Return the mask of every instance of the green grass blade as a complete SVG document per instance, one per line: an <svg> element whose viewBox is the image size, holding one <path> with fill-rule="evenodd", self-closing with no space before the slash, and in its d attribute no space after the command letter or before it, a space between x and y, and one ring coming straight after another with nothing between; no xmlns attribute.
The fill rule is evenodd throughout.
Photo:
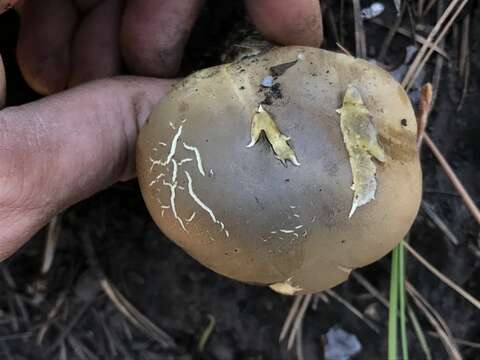
<svg viewBox="0 0 480 360"><path fill-rule="evenodd" d="M432 360L431 352L423 330L413 309L409 306L408 309L408 314L414 329L416 335L418 340L419 340L421 347L425 355L426 360Z"/></svg>
<svg viewBox="0 0 480 360"><path fill-rule="evenodd" d="M400 332L403 360L409 360L408 349L408 341L406 327L406 304L405 281L405 254L403 241L397 246L398 250L398 281L399 299L400 321Z"/></svg>
<svg viewBox="0 0 480 360"><path fill-rule="evenodd" d="M397 330L398 308L398 264L399 256L398 245L392 252L390 287L389 308L388 331L388 359L396 359L398 354L397 349Z"/></svg>

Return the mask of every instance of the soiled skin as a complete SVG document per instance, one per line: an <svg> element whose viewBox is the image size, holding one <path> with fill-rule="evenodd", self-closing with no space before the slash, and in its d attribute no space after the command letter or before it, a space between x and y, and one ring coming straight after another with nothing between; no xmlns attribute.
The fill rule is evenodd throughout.
<svg viewBox="0 0 480 360"><path fill-rule="evenodd" d="M189 77L180 83L157 105L139 137L137 160L139 179L146 203L155 220L165 234L203 264L220 273L244 282L271 285L285 293L312 293L331 287L345 280L353 268L364 266L380 258L392 249L408 231L417 213L421 195L421 174L416 145L416 121L410 102L401 87L388 73L365 61L339 54L312 48L288 47L274 49L267 53L232 64L204 70ZM342 100L348 85L353 85L360 93L378 132L378 140L385 152L385 163L377 163L377 187L375 199L358 208L350 219L349 214L352 204L352 172L340 125L340 117L336 110L342 106ZM285 165L277 159L267 141L248 148L252 117L260 103L272 115L281 133L290 138L289 143L295 152L301 166ZM261 87L262 80L272 72L272 67L291 62L296 62L275 79L272 88ZM198 154L191 153L183 144L196 148Z"/></svg>
<svg viewBox="0 0 480 360"><path fill-rule="evenodd" d="M175 41L183 38L194 22L199 0L128 1L128 10L120 11L125 2L118 0L25 0L17 3L20 12L21 26L17 49L18 62L29 85L42 94L56 94L25 105L6 108L0 112L0 235L0 261L11 255L59 212L118 181L130 179L135 176L134 147L139 129L144 123L153 106L168 90L175 81L142 77L110 77L120 73L118 56L141 52L129 66L131 74L146 74L144 68L157 69L153 76L173 76L184 48ZM304 19L279 16L273 12L265 21L272 33L266 34L282 43L292 41L286 36L285 28L300 35L294 40L300 44L320 44L322 37L318 27L304 28ZM321 24L318 1L276 0L259 0L248 11L262 19L262 13L276 4L277 14L285 14L281 7L295 9L295 14L307 14ZM17 1L0 0L0 13ZM158 34L156 37L145 36L143 44L137 41L142 32ZM123 30L132 35L132 42L127 39L121 41ZM151 20L138 27L137 21L147 17ZM87 83L68 90L64 89L78 83ZM5 85L0 76L0 90ZM142 52L145 47L152 53ZM259 24L260 31L266 24ZM158 56L146 56L153 53Z"/></svg>
<svg viewBox="0 0 480 360"><path fill-rule="evenodd" d="M0 109L4 106L6 94L6 85L5 72L3 62L1 55L0 56Z"/></svg>

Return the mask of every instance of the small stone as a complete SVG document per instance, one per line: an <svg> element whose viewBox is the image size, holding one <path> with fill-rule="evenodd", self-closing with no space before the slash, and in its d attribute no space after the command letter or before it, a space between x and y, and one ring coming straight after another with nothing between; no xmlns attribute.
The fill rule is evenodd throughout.
<svg viewBox="0 0 480 360"><path fill-rule="evenodd" d="M324 356L326 360L349 360L353 356L357 354L362 350L362 346L360 342L356 336L345 331L337 326L334 326L327 331L326 338L326 343L324 349Z"/></svg>
<svg viewBox="0 0 480 360"><path fill-rule="evenodd" d="M271 87L273 86L273 77L271 75L267 75L263 80L262 79L261 86L270 88Z"/></svg>

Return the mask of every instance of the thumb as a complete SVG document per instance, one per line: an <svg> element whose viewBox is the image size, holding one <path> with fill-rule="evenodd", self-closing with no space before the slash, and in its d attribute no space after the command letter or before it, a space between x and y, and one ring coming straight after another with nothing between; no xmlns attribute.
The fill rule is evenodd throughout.
<svg viewBox="0 0 480 360"><path fill-rule="evenodd" d="M56 214L67 207L120 180L128 179L134 176L135 160L134 152L137 135L155 103L169 90L174 81L134 77L120 77L92 82L72 89L22 106L6 108L0 112L0 166L3 170L0 176L0 260L10 255L24 243Z"/></svg>

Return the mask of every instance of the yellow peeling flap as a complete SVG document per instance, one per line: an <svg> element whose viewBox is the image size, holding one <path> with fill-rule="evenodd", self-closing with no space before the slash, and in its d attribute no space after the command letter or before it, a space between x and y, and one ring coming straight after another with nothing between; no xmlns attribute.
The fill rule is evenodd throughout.
<svg viewBox="0 0 480 360"><path fill-rule="evenodd" d="M354 196L352 206L349 216L350 218L357 208L369 202L374 199L377 185L375 176L376 172L376 166L371 158L372 156L380 162L385 162L385 154L377 140L377 131L374 125L371 121L371 116L362 99L359 91L354 86L349 85L345 93L342 107L336 111L340 114L340 123L344 141L349 155L352 172L353 182L351 189L354 191Z"/></svg>
<svg viewBox="0 0 480 360"><path fill-rule="evenodd" d="M260 104L258 108L255 112L252 119L251 130L251 141L246 147L251 147L255 145L263 131L267 139L271 145L277 159L279 159L285 166L286 160L291 161L294 165L299 166L300 164L297 159L294 151L288 144L289 137L281 133L271 115L264 109Z"/></svg>

